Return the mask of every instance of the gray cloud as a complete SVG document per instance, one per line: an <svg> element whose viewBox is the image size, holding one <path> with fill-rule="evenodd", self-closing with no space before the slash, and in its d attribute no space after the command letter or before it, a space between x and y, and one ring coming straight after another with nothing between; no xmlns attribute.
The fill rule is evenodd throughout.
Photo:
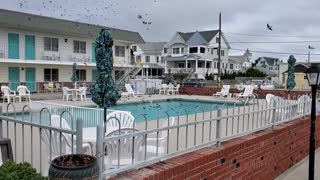
<svg viewBox="0 0 320 180"><path fill-rule="evenodd" d="M131 30L139 32L146 41L169 41L176 31L189 32L187 31L218 29L218 13L222 12L223 23L222 28L230 42L241 41L290 41L313 40L320 40L320 26L318 23L320 16L317 9L320 5L320 1L314 0L303 1L279 0L260 1L256 0L227 0L223 1L205 0L189 1L191 0L31 0L0 0L3 8L55 17L97 24ZM239 49L248 49L262 51L291 52L296 53L308 53L308 43L292 44L252 44L245 43L241 44L231 44L232 48ZM266 56L277 57L286 60L289 55L272 54L264 53L253 53L255 58L259 56ZM311 52L315 54L320 53L320 43L310 43L317 48ZM243 34L258 34L264 36L244 36L233 34L231 32ZM274 31L269 31L265 28L267 23L273 25ZM306 59L306 55L297 55L297 60L302 61ZM236 50L232 50L230 54L240 54L244 52ZM153 22L149 25L143 25L142 20ZM277 35L288 36L294 37L268 37ZM317 36L319 37L308 38L295 36ZM138 14L142 16L142 19L137 18ZM311 56L315 60L319 56Z"/></svg>

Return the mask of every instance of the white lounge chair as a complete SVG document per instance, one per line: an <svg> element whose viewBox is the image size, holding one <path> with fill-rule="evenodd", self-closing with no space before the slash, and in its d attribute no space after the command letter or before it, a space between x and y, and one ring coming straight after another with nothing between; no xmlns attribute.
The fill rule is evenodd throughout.
<svg viewBox="0 0 320 180"><path fill-rule="evenodd" d="M3 102L4 104L6 98L7 100L7 102L10 103L12 98L13 102L15 102L16 96L16 92L11 90L10 89L8 86L1 86L1 91L3 94Z"/></svg>
<svg viewBox="0 0 320 180"><path fill-rule="evenodd" d="M154 133L148 134L147 143L147 148L146 146L147 152L147 153L152 155L156 155L158 151L158 154L162 154L166 153L166 146L167 138L171 131L170 129L168 135L168 131L161 131L158 138L156 137L156 133ZM173 126L175 123L175 118L173 117L169 119L169 126ZM162 125L162 127L168 127L168 122L166 121L164 121ZM158 149L157 146L157 139L158 141Z"/></svg>
<svg viewBox="0 0 320 180"><path fill-rule="evenodd" d="M134 128L135 119L134 118L130 113L123 111L114 111L107 115L106 130L106 134L107 134L113 131L119 130L119 123L117 120L121 121L120 122L120 127L121 129L126 128Z"/></svg>
<svg viewBox="0 0 320 180"><path fill-rule="evenodd" d="M144 144L144 136L135 136L134 141L132 137L126 137L122 138L120 142L118 140L114 140L106 141L105 146L106 144L107 153L106 151L107 156L105 159L105 163L106 169L110 169L111 168L119 165L121 166L131 164L138 161L142 160L143 154L144 154L143 150ZM129 128L124 128L126 129L117 130L110 133L105 137L108 137L117 136L125 134L133 133L138 131L140 130ZM134 157L133 162L132 161L132 157ZM119 161L118 159L119 156Z"/></svg>
<svg viewBox="0 0 320 180"><path fill-rule="evenodd" d="M81 101L86 100L87 100L86 95L87 87L80 87L76 92L76 99L79 95Z"/></svg>
<svg viewBox="0 0 320 180"><path fill-rule="evenodd" d="M74 95L72 94L72 90L71 92L68 87L64 87L62 88L63 96L63 101L66 101L64 100L68 101L69 100L69 96L70 96Z"/></svg>
<svg viewBox="0 0 320 180"><path fill-rule="evenodd" d="M162 94L166 94L166 93L168 86L167 84L163 84L160 86L159 95Z"/></svg>
<svg viewBox="0 0 320 180"><path fill-rule="evenodd" d="M145 95L143 93L135 92L134 91L132 88L131 84L125 84L125 87L128 93L133 96L135 97L136 96Z"/></svg>
<svg viewBox="0 0 320 180"><path fill-rule="evenodd" d="M25 101L30 101L30 92L26 86L21 86L21 85L17 87L18 94L19 100L19 102L21 102L23 97L27 100Z"/></svg>
<svg viewBox="0 0 320 180"><path fill-rule="evenodd" d="M256 95L253 94L254 86L246 86L244 92L242 93L237 94L237 96L235 97L240 98L246 98L251 97Z"/></svg>
<svg viewBox="0 0 320 180"><path fill-rule="evenodd" d="M231 94L229 93L230 87L230 85L223 85L223 86L220 92L215 92L217 93L213 94L213 96L226 97L227 97Z"/></svg>

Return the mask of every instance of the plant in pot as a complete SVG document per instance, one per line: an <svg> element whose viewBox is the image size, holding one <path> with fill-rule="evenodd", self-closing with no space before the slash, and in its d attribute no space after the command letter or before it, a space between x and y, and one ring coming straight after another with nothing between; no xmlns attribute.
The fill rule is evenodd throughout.
<svg viewBox="0 0 320 180"><path fill-rule="evenodd" d="M47 178L40 175L30 164L25 162L23 163L16 164L15 162L9 160L5 162L0 166L0 179L3 180L46 180Z"/></svg>
<svg viewBox="0 0 320 180"><path fill-rule="evenodd" d="M96 157L90 155L82 154L70 154L66 155L60 156L52 160L51 163L49 170L48 175L50 179L82 179L86 180L93 179L97 179L98 177L98 166L97 162Z"/></svg>

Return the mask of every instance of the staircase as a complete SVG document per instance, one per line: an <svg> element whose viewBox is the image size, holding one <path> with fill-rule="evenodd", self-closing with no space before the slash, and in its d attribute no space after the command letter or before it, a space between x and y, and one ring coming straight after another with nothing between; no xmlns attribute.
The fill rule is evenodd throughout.
<svg viewBox="0 0 320 180"><path fill-rule="evenodd" d="M137 66L133 67L126 71L125 72L123 75L116 80L116 85L119 91L120 90L124 90L125 84L129 79L134 77L143 69L141 64L141 66Z"/></svg>

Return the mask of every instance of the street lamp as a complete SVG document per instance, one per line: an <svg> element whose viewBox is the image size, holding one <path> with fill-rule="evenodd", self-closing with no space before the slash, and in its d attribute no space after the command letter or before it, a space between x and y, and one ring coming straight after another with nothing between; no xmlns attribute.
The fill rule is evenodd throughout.
<svg viewBox="0 0 320 180"><path fill-rule="evenodd" d="M320 73L319 69L315 66L312 66L306 70L307 79L309 84L309 86L311 86L312 97L311 114L311 120L310 133L309 152L309 180L314 180L314 175L315 155L315 128L316 108L316 99L317 87L319 86L320 80Z"/></svg>

